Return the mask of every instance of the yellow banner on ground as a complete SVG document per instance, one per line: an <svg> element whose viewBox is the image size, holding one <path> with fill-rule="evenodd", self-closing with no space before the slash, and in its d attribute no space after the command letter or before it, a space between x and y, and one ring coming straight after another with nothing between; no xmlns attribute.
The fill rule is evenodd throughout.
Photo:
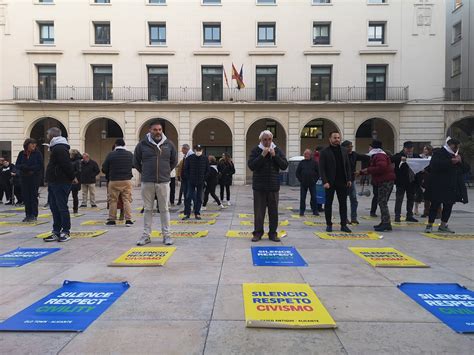
<svg viewBox="0 0 474 355"><path fill-rule="evenodd" d="M298 219L313 219L324 218L324 216L318 215L319 216L310 214L302 216L301 216L298 214L293 214L292 213L291 218Z"/></svg>
<svg viewBox="0 0 474 355"><path fill-rule="evenodd" d="M304 221L303 224L307 226L323 227L327 227L326 222L320 222L308 221ZM336 223L337 224L333 224L333 227L338 227L341 225Z"/></svg>
<svg viewBox="0 0 474 355"><path fill-rule="evenodd" d="M53 217L52 213L46 213L44 214L39 214L38 217L44 219L51 218ZM73 218L75 218L83 216L85 214L79 214L70 213L70 217Z"/></svg>
<svg viewBox="0 0 474 355"><path fill-rule="evenodd" d="M81 225L86 226L90 226L105 225L106 221L102 220L89 220L81 223ZM125 221L123 220L117 220L116 223L118 225L125 225ZM135 222L135 220L132 221Z"/></svg>
<svg viewBox="0 0 474 355"><path fill-rule="evenodd" d="M247 226L254 226L254 222L252 221L240 221L240 225ZM279 222L279 226L288 226L290 224L288 220L284 220L284 221ZM266 225L268 225L268 222L263 223Z"/></svg>
<svg viewBox="0 0 474 355"><path fill-rule="evenodd" d="M23 206L21 207L16 207L11 209L11 210L18 211L25 211L25 207Z"/></svg>
<svg viewBox="0 0 474 355"><path fill-rule="evenodd" d="M201 215L199 215L203 218L207 218L214 219L220 216L220 213L201 213ZM182 213L178 215L178 218L183 218L185 216L184 213Z"/></svg>
<svg viewBox="0 0 474 355"><path fill-rule="evenodd" d="M71 238L92 238L97 237L106 233L107 233L107 230L97 230L95 231L72 231L70 234ZM36 235L36 238L40 238L43 239L51 235L51 232L47 232Z"/></svg>
<svg viewBox="0 0 474 355"><path fill-rule="evenodd" d="M172 225L212 225L216 223L216 221L215 219L207 220L201 220L190 219L186 220L171 220L170 223Z"/></svg>
<svg viewBox="0 0 474 355"><path fill-rule="evenodd" d="M111 263L109 266L163 266L175 251L177 247L134 247L129 250Z"/></svg>
<svg viewBox="0 0 474 355"><path fill-rule="evenodd" d="M0 235L2 235L7 234L12 232L10 231L0 231Z"/></svg>
<svg viewBox="0 0 474 355"><path fill-rule="evenodd" d="M208 234L208 230L203 230L205 231L196 231L198 232L192 231L172 231L171 233L171 237L174 238L199 238L206 237ZM152 231L151 236L151 238L161 238L163 234L159 231Z"/></svg>
<svg viewBox="0 0 474 355"><path fill-rule="evenodd" d="M244 219L250 218L254 218L254 214L243 213L239 213L238 217Z"/></svg>
<svg viewBox="0 0 474 355"><path fill-rule="evenodd" d="M262 284L252 283L243 283L243 291L246 326L251 327L284 328L337 328L336 323L308 284L274 283Z"/></svg>
<svg viewBox="0 0 474 355"><path fill-rule="evenodd" d="M6 218L13 217L17 215L16 213L0 213L0 218Z"/></svg>
<svg viewBox="0 0 474 355"><path fill-rule="evenodd" d="M3 226L22 227L27 227L36 226L48 223L47 221L42 221L24 222L13 222L1 221L0 223L0 227Z"/></svg>
<svg viewBox="0 0 474 355"><path fill-rule="evenodd" d="M226 237L235 238L252 238L253 236L252 231L251 231L230 230L226 233ZM282 230L283 231L279 231L277 234L279 238L283 238L287 236L287 232ZM268 237L268 234L266 233L265 232L264 237Z"/></svg>
<svg viewBox="0 0 474 355"><path fill-rule="evenodd" d="M374 248L352 247L348 247L351 251L366 261L371 265L375 267L429 267L429 266L393 248Z"/></svg>
<svg viewBox="0 0 474 355"><path fill-rule="evenodd" d="M288 206L284 208L287 210L293 210L295 209L291 206Z"/></svg>
<svg viewBox="0 0 474 355"><path fill-rule="evenodd" d="M384 237L374 232L358 233L352 233L338 232L326 233L314 232L315 235L321 239L334 240L378 240L383 238Z"/></svg>
<svg viewBox="0 0 474 355"><path fill-rule="evenodd" d="M434 233L422 233L424 236L435 239L448 240L474 240L474 234L472 233L454 233L456 234L446 233L436 232Z"/></svg>
<svg viewBox="0 0 474 355"><path fill-rule="evenodd" d="M405 222L401 221L403 222L391 222L392 226L399 227L424 227L428 224L424 222ZM436 227L439 226L439 223L435 223L432 225Z"/></svg>

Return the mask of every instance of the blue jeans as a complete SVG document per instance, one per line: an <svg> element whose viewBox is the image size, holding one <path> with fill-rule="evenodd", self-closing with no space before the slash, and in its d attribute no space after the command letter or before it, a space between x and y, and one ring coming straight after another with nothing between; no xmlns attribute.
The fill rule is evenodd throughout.
<svg viewBox="0 0 474 355"><path fill-rule="evenodd" d="M350 200L351 214L351 220L357 220L357 212L358 204L356 186L354 181L353 181L351 186L348 190L348 195Z"/></svg>
<svg viewBox="0 0 474 355"><path fill-rule="evenodd" d="M62 232L65 233L70 233L71 225L70 215L68 205L68 200L69 194L71 190L71 184L61 183L48 183L48 200L53 217L53 233L58 235Z"/></svg>
<svg viewBox="0 0 474 355"><path fill-rule="evenodd" d="M189 182L186 189L184 215L189 217L191 213L191 201L193 201L194 207L194 215L200 215L201 208L203 195L203 184L194 185Z"/></svg>
<svg viewBox="0 0 474 355"><path fill-rule="evenodd" d="M310 206L312 211L314 215L318 213L317 209L316 198L316 185L314 184L310 186L306 186L300 185L300 209L299 211L300 215L304 215L306 208L306 198L308 190L309 190L311 199L310 200Z"/></svg>

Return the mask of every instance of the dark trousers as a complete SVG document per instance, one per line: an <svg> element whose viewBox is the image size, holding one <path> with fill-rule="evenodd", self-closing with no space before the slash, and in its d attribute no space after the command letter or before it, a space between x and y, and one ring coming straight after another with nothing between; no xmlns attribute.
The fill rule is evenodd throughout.
<svg viewBox="0 0 474 355"><path fill-rule="evenodd" d="M406 194L407 198L406 207L406 218L413 217L413 209L415 198L416 184L411 184L407 186L398 186L397 184L396 191L395 214L395 218L400 218L402 206L405 194Z"/></svg>
<svg viewBox="0 0 474 355"><path fill-rule="evenodd" d="M334 194L336 193L339 204L339 213L341 221L341 226L347 225L347 202L348 190L346 184L343 182L336 182L336 184L331 186L330 188L326 190L325 216L327 225L330 226L332 225L332 206L334 198Z"/></svg>
<svg viewBox="0 0 474 355"><path fill-rule="evenodd" d="M353 221L357 220L357 212L358 206L357 193L355 181L352 181L352 185L351 186L348 190L348 194L350 202L351 218L352 222Z"/></svg>
<svg viewBox="0 0 474 355"><path fill-rule="evenodd" d="M209 199L209 195L211 195L214 200L217 204L217 205L221 205L221 201L217 195L216 194L216 189L217 185L208 185L210 184L206 185L204 192L204 199L203 206L206 206Z"/></svg>
<svg viewBox="0 0 474 355"><path fill-rule="evenodd" d="M313 214L317 214L316 193L316 184L312 184L314 185L308 186L300 185L300 209L299 211L300 215L304 215L306 208L306 199L308 190L309 190L311 199L310 200L310 206L313 213Z"/></svg>
<svg viewBox="0 0 474 355"><path fill-rule="evenodd" d="M38 214L38 197L39 181L37 177L33 177L27 176L29 177L21 177L21 188L23 199L25 206L25 213L26 217L33 217L37 218Z"/></svg>
<svg viewBox="0 0 474 355"><path fill-rule="evenodd" d="M1 202L3 201L4 191L1 185L0 186L0 202Z"/></svg>
<svg viewBox="0 0 474 355"><path fill-rule="evenodd" d="M431 203L429 213L429 218L428 223L433 224L437 216L442 205L441 221L445 223L447 223L449 220L452 210L454 203L446 203L431 201Z"/></svg>
<svg viewBox="0 0 474 355"><path fill-rule="evenodd" d="M226 196L226 200L229 201L230 201L230 185L228 185L220 184L220 199L223 200L224 200L224 190L225 188Z"/></svg>
<svg viewBox="0 0 474 355"><path fill-rule="evenodd" d="M176 178L174 177L172 177L170 181L170 204L173 205L174 205L175 200L176 184Z"/></svg>
<svg viewBox="0 0 474 355"><path fill-rule="evenodd" d="M200 212L202 203L203 193L203 184L194 185L189 183L186 189L186 195L185 202L184 215L190 216L191 212L191 201L193 201L194 207L194 214L199 216Z"/></svg>
<svg viewBox="0 0 474 355"><path fill-rule="evenodd" d="M21 185L19 184L14 184L14 194L16 198L16 202L19 203L23 203L23 199L21 189Z"/></svg>
<svg viewBox="0 0 474 355"><path fill-rule="evenodd" d="M79 200L78 196L79 190L77 188L73 187L71 188L71 192L73 199L73 210L76 211L78 210L79 206Z"/></svg>
<svg viewBox="0 0 474 355"><path fill-rule="evenodd" d="M178 203L179 205L182 201L183 200L187 199L186 198L187 183L186 181L182 179L180 185L180 189L178 199Z"/></svg>
<svg viewBox="0 0 474 355"><path fill-rule="evenodd" d="M71 225L70 215L68 205L68 200L69 194L71 190L71 184L64 184L48 183L48 200L53 217L53 233L59 235L61 232L66 233L70 233Z"/></svg>
<svg viewBox="0 0 474 355"><path fill-rule="evenodd" d="M378 203L378 186L372 185L373 189L373 195L372 199L371 204L370 214L375 214L377 209Z"/></svg>
<svg viewBox="0 0 474 355"><path fill-rule="evenodd" d="M7 203L12 201L12 184L7 181L8 182L2 182L1 185L1 189L4 191Z"/></svg>
<svg viewBox="0 0 474 355"><path fill-rule="evenodd" d="M269 222L269 233L268 231L269 238L273 238L277 237L278 216L279 191L274 192L260 191L253 190L254 204L254 228L253 235L261 238L264 233L264 223L265 215L268 208Z"/></svg>
<svg viewBox="0 0 474 355"><path fill-rule="evenodd" d="M385 224L387 224L391 223L389 210L388 206L388 202L394 185L393 181L389 181L391 182L385 182L377 186L378 205L379 205L381 213L381 222Z"/></svg>

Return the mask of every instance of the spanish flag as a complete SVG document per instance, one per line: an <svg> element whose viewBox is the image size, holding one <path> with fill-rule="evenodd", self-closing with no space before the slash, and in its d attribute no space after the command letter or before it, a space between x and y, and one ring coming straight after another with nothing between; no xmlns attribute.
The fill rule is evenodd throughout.
<svg viewBox="0 0 474 355"><path fill-rule="evenodd" d="M237 83L237 86L239 90L246 87L243 81L243 64L241 70L240 74L237 70L232 62L232 79L235 79Z"/></svg>

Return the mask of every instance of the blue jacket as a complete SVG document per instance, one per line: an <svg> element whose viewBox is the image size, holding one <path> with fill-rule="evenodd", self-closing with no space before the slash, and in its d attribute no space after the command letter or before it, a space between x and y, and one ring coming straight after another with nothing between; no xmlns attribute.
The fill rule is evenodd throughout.
<svg viewBox="0 0 474 355"><path fill-rule="evenodd" d="M25 151L20 151L15 164L17 173L19 173L20 177L30 177L35 176L39 179L41 172L44 168L43 162L43 158L42 153L35 149L28 157Z"/></svg>

